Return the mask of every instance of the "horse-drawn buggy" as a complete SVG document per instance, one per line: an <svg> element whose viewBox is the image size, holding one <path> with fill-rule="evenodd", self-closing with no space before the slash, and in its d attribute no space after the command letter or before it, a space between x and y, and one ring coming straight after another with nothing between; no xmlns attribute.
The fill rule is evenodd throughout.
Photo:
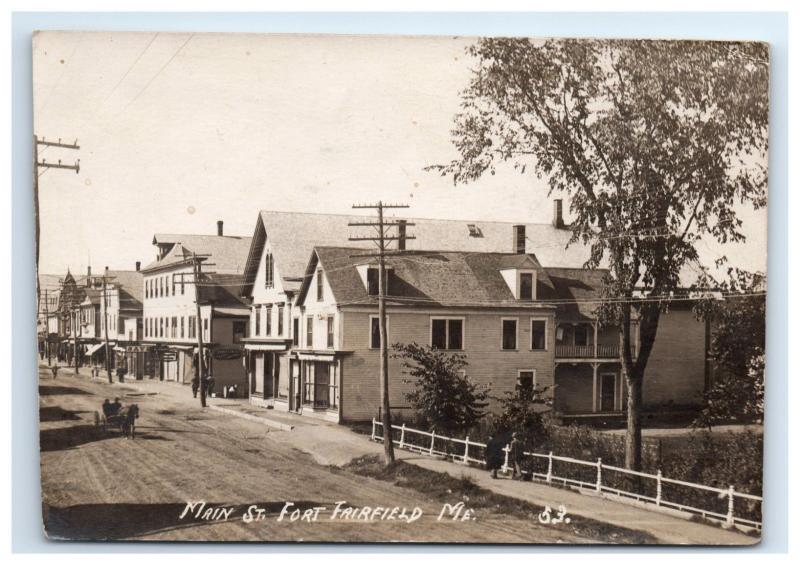
<svg viewBox="0 0 800 571"><path fill-rule="evenodd" d="M132 404L128 406L122 406L118 401L111 405L106 401L103 405L102 411L95 411L94 415L95 421L95 427L104 434L107 434L110 428L119 430L120 436L133 439L135 436L135 422L139 415L139 408L137 404Z"/></svg>

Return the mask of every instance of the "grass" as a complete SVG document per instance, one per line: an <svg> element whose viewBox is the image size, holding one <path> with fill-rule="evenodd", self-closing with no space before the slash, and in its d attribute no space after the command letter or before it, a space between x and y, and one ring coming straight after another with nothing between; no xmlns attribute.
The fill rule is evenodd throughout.
<svg viewBox="0 0 800 571"><path fill-rule="evenodd" d="M537 525L546 526L538 522L538 515L542 512L543 507L524 501L498 494L479 486L469 477L455 478L447 474L431 471L400 461L389 467L385 466L379 455L368 455L356 459L341 468L334 468L379 480L393 482L396 486L412 489L422 493L438 503L454 503L462 501L470 508L477 511L532 521ZM570 528L576 536L596 541L619 544L651 544L657 541L649 534L570 514L571 521Z"/></svg>

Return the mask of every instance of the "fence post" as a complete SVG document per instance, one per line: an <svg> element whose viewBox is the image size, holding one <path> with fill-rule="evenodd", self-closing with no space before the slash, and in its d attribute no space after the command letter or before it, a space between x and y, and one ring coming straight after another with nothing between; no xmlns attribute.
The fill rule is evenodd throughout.
<svg viewBox="0 0 800 571"><path fill-rule="evenodd" d="M372 423L372 427L371 440L375 441L376 439L376 421L374 417L373 416Z"/></svg>
<svg viewBox="0 0 800 571"><path fill-rule="evenodd" d="M404 447L405 429L405 423L403 423L401 427L401 432L399 444L399 448L401 449Z"/></svg>
<svg viewBox="0 0 800 571"><path fill-rule="evenodd" d="M662 477L662 473L660 469L657 472L656 479L657 487L656 492L656 496L655 500L656 506L660 506L662 497L662 483L661 479Z"/></svg>
<svg viewBox="0 0 800 571"><path fill-rule="evenodd" d="M467 435L465 438L465 451L463 460L464 464L468 464L469 441L469 437Z"/></svg>
<svg viewBox="0 0 800 571"><path fill-rule="evenodd" d="M551 484L552 480L553 470L552 471L553 465L553 454L551 450L548 454L548 465L546 477L546 482Z"/></svg>
<svg viewBox="0 0 800 571"><path fill-rule="evenodd" d="M728 490L728 508L726 520L726 527L733 527L734 523L734 487L730 486Z"/></svg>
<svg viewBox="0 0 800 571"><path fill-rule="evenodd" d="M509 468L508 464L509 456L509 445L507 444L503 449L503 450L505 454L504 459L504 463L501 470L504 474L507 473L507 472Z"/></svg>
<svg viewBox="0 0 800 571"><path fill-rule="evenodd" d="M433 456L434 452L435 440L435 432L434 430L431 434L431 444L429 452L429 456Z"/></svg>
<svg viewBox="0 0 800 571"><path fill-rule="evenodd" d="M601 492L602 482L602 465L601 458L597 458L597 476L596 480L595 489L597 492Z"/></svg>

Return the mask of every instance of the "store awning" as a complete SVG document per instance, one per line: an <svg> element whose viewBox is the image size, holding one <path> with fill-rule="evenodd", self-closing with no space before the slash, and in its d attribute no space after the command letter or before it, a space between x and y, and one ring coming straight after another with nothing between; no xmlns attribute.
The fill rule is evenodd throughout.
<svg viewBox="0 0 800 571"><path fill-rule="evenodd" d="M250 309L245 307L239 308L218 308L214 307L213 310L213 316L218 317L249 317L251 313Z"/></svg>
<svg viewBox="0 0 800 571"><path fill-rule="evenodd" d="M89 346L86 351L85 356L91 356L103 347L105 346L105 343L99 343L101 344L91 345Z"/></svg>

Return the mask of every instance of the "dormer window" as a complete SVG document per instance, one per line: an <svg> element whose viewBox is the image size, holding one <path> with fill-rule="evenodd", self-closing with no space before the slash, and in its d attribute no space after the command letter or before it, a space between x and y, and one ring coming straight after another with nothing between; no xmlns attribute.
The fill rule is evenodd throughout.
<svg viewBox="0 0 800 571"><path fill-rule="evenodd" d="M373 268L371 267L367 269L367 289L369 295L379 295L379 272L378 268Z"/></svg>
<svg viewBox="0 0 800 571"><path fill-rule="evenodd" d="M519 272L519 288L518 299L523 300L533 300L536 298L535 291L535 272Z"/></svg>

